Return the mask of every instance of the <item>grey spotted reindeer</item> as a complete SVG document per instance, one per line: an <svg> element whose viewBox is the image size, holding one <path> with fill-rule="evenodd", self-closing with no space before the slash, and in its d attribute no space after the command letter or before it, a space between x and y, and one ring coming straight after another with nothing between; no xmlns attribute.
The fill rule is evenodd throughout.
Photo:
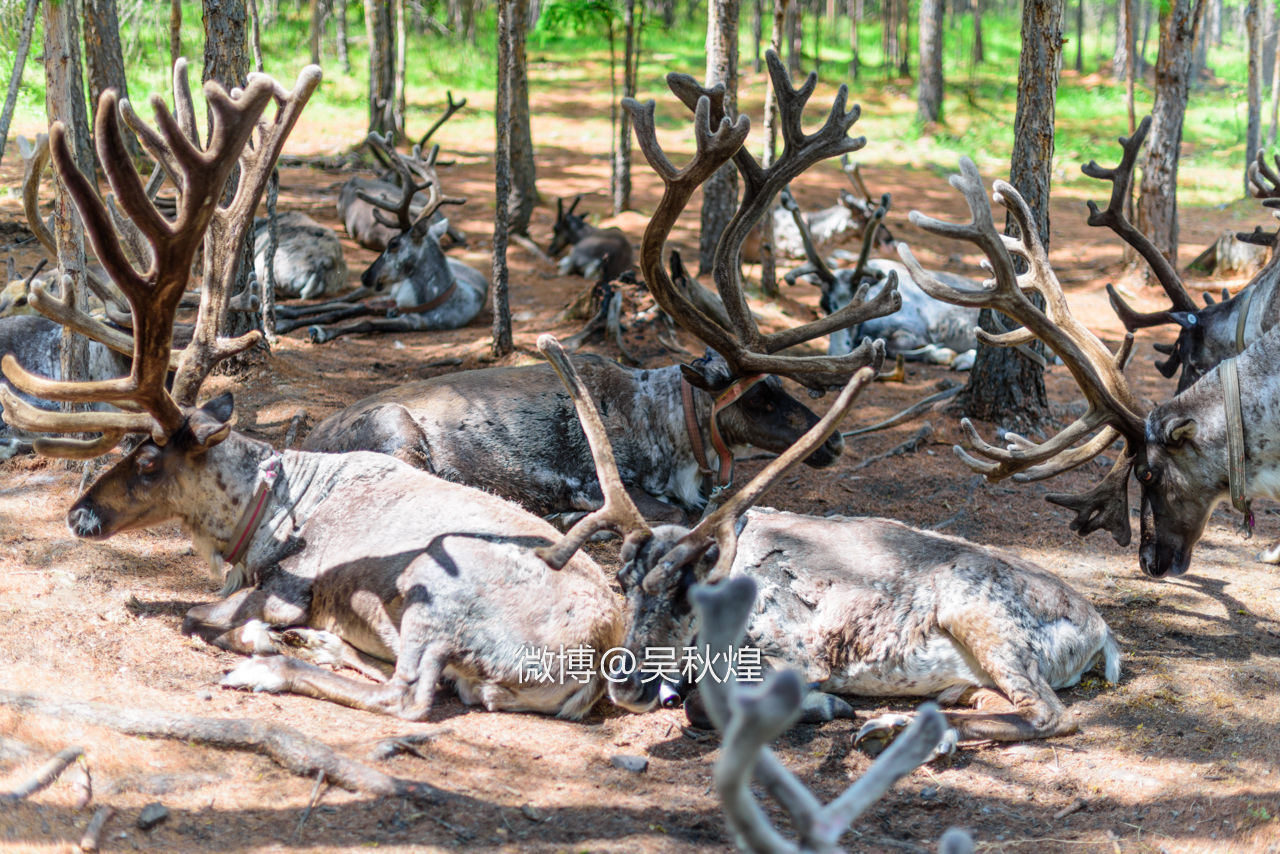
<svg viewBox="0 0 1280 854"><path fill-rule="evenodd" d="M811 516L750 508L774 482L829 436L875 371L869 367L856 372L820 423L692 529L671 525L650 527L630 500L620 480L605 430L582 382L553 339L545 335L538 343L570 388L590 443L606 498L601 509L577 523L547 556L553 567L569 557L596 532L607 528L624 536L619 577L629 615L624 645L631 655L613 657L609 666L609 697L615 704L634 712L647 712L682 687L678 675L645 672L646 650L701 647L701 627L689 597L693 585L718 586L743 577L752 579L762 592L746 626L745 640L773 667L798 669L811 689L803 696L801 720L818 721L854 715L840 694L881 697L922 696L975 709L946 713L950 729L934 747L949 752L958 739L1022 740L1068 734L1077 728L1053 689L1075 685L1085 672L1098 666L1110 683L1119 680L1120 653L1103 619L1087 601L1052 574L1010 554L882 519ZM907 715L891 714L865 722L857 739L873 743L889 740L911 720Z"/></svg>
<svg viewBox="0 0 1280 854"><path fill-rule="evenodd" d="M566 210L563 199L557 199L557 218L553 225L553 236L547 252L552 258L568 250L557 266L560 275L576 274L593 281L602 278L610 283L623 273L634 268L634 255L630 240L622 230L616 227L600 228L590 225L584 216L574 212L582 197L577 195Z"/></svg>
<svg viewBox="0 0 1280 854"><path fill-rule="evenodd" d="M173 319L201 240L221 217L220 234L243 237L284 138L320 77L312 66L289 93L265 75L250 75L243 89L229 94L211 80L203 90L213 118L207 146L184 119L190 93L178 92L178 120L157 97L158 130L134 119L130 124L147 152L164 166L178 190L177 214L167 219L146 196L123 142L112 91L100 99L95 140L108 182L125 212L145 238L155 261L140 269L128 260L93 180L77 172L60 123L50 130L54 162L107 273L128 301L135 319L129 375L101 381L64 382L33 375L11 353L0 360L0 369L17 390L52 401L111 402L124 411L63 413L40 410L0 387L5 419L33 433L98 433L96 438L45 437L35 441L38 453L84 459L108 453L128 433L143 438L78 497L66 517L73 534L92 541L177 518L219 576L226 566L229 598L191 609L183 628L225 649L256 655L226 677L227 686L299 693L416 721L429 715L438 680L451 680L466 703L581 718L604 692L601 678L578 682L555 670L549 683L523 680L521 649L584 647L597 657L620 641L623 627L619 605L600 568L586 556L576 556L562 572L551 571L537 551L559 535L546 522L492 495L444 481L383 455L282 452L233 430L230 393L195 406L201 382L219 360L257 343L260 332L229 340L218 332L237 261L205 256L205 266L228 274L204 279L193 341L179 353L171 350ZM290 647L318 662L346 662L380 681L358 681L300 659L277 655ZM238 161L241 175L230 204L216 203ZM273 101L280 106L273 120L262 115ZM172 365L175 369L171 392L165 382Z"/></svg>
<svg viewBox="0 0 1280 854"><path fill-rule="evenodd" d="M964 464L994 482L1010 477L1021 483L1047 479L1082 465L1123 440L1124 444L1108 474L1091 490L1078 494L1048 494L1046 500L1076 512L1071 528L1083 536L1100 529L1109 531L1121 546L1132 540L1127 488L1131 473L1138 484L1141 512L1139 560L1143 572L1155 578L1185 574L1213 508L1227 497L1243 515L1246 530L1252 528L1251 498L1280 496L1280 444L1272 439L1280 414L1274 366L1280 363L1280 329L1272 326L1237 357L1225 360L1176 397L1145 412L1123 373L1134 346L1131 332L1114 353L1072 315L1024 199L1009 183L995 181L993 197L1019 226L1023 240L1001 235L994 225L990 203L973 162L964 157L950 183L964 195L973 219L967 224L948 223L912 211L911 221L932 233L977 244L993 276L974 289L957 289L924 271L904 243L898 249L919 285L936 298L962 305L995 309L1023 326L998 336L979 331L979 339L996 346L1013 346L1041 339L1066 365L1089 405L1085 414L1041 444L1011 432L1000 435L1001 446L986 442L967 419L962 422L968 448L955 447ZM1030 293L1039 293L1046 302L1044 310L1031 303ZM1017 274L1013 257L1025 260L1027 272Z"/></svg>

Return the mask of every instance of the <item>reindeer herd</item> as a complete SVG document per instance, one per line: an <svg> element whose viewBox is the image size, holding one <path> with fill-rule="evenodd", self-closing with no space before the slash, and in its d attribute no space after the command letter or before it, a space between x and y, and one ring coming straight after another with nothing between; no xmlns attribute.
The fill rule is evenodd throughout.
<svg viewBox="0 0 1280 854"><path fill-rule="evenodd" d="M1106 528L1122 546L1130 542L1129 475L1140 494L1139 566L1153 578L1185 573L1213 506L1228 497L1253 526L1248 503L1280 486L1280 445L1270 440L1280 407L1268 367L1280 359L1274 260L1237 296L1196 309L1172 267L1121 214L1146 122L1127 140L1119 167L1085 171L1113 183L1112 202L1089 222L1110 227L1148 260L1173 303L1171 310L1142 316L1110 293L1127 329L1176 322L1182 331L1161 371L1183 370L1176 395L1147 411L1124 378L1133 332L1113 351L1073 317L1022 196L1000 180L990 196L969 159L952 180L972 215L961 225L912 212L911 221L933 235L976 244L991 277L982 282L924 269L899 241L901 263L867 258L870 246L895 244L882 224L890 199L844 193L836 209L804 217L786 187L814 164L861 149L843 87L816 132L801 127L815 77L796 88L770 52L784 151L766 168L747 151L748 118L725 115L723 91L672 73L667 84L692 115L697 154L677 167L657 141L654 104L625 100L642 153L664 187L636 254L622 231L595 229L561 203L551 251L570 250L560 268L610 282L634 266L662 312L708 347L700 360L637 370L597 356L568 356L550 335L538 341L547 363L458 372L388 389L323 420L294 451L236 432L229 393L200 403L200 385L219 362L258 344L261 333L227 337L227 312L253 309L254 300L233 293L240 246L286 137L321 77L309 66L291 90L258 73L233 92L205 83L212 124L205 144L197 131L184 62L175 66L173 109L156 96L154 128L108 91L99 104L95 141L110 193L76 170L61 123L28 161L28 218L43 233L33 190L46 156L73 200L100 266L89 274L97 302L88 312L60 295L57 282L28 281L24 301L44 316L0 319L3 417L14 448L81 460L126 451L73 502L66 519L75 536L94 540L179 519L223 592L185 615L182 631L247 657L222 680L226 687L298 694L412 721L427 720L442 684L485 709L584 718L603 697L631 713L685 702L692 722L722 726L755 713L751 693L729 686L703 698L687 671L652 672L639 665L653 649L686 650L714 635L759 651L768 696L785 697L777 725L856 716L844 696L932 698L949 707L942 725L932 710L884 756L914 756L891 779L960 741L1050 738L1076 728L1055 692L1094 669L1112 684L1120 678L1120 648L1097 609L1050 571L1003 551L879 518L812 516L754 505L793 466L830 467L845 450L837 424L891 353L951 363L981 342L1006 347L1041 341L1066 365L1088 403L1085 415L1043 443L1005 432L991 445L966 420L962 461L989 479L1046 480L1108 452L1116 462L1094 490L1048 499L1073 510L1080 535ZM435 148L404 154L376 134L370 138L397 182L352 181L338 202L349 234L382 252L352 296L279 307L280 331L306 327L313 342L353 333L459 328L483 311L489 284L481 273L443 254L442 240L463 240L447 223ZM824 316L766 333L748 307L741 268L764 215L776 217L777 252L806 258L798 274L822 285ZM743 196L714 253L713 289L702 288L667 251L669 233L702 183L730 162L742 178ZM283 219L273 275L280 294L309 300L342 290L347 271L338 242L302 216ZM726 728L724 806L740 843L756 851L789 850L743 798L757 760L769 791L787 791L763 744ZM62 326L95 341L88 378L63 380L56 353ZM818 254L818 240L848 226L863 233L855 266L839 270ZM582 673L527 671L530 651L577 649L593 663ZM581 548L607 530L623 537L616 577ZM857 741L883 747L912 719L890 715L864 722ZM733 462L751 445L778 455L755 478L738 485ZM781 377L838 398L822 418L786 391ZM158 166L145 183L126 151L122 121ZM1280 205L1280 177L1261 159L1254 174L1258 195ZM978 310L992 308L1019 325L999 334L974 329ZM990 200L1006 209L1023 238L998 232ZM714 590L737 602L737 623L718 612ZM195 300L184 301L198 257L201 278ZM197 308L193 325L175 321L182 306ZM217 202L238 164L234 194ZM828 337L827 354L801 346ZM167 180L175 202L156 196Z"/></svg>

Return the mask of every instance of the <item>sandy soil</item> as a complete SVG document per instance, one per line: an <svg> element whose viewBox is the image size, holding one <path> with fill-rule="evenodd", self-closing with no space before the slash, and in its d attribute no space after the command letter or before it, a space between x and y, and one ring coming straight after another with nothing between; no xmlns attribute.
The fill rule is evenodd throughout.
<svg viewBox="0 0 1280 854"><path fill-rule="evenodd" d="M436 734L421 752L385 763L389 774L432 783L453 796L437 806L360 796L292 775L260 755L119 734L112 729L0 708L0 792L68 744L84 745L98 803L118 809L104 836L104 850L206 851L387 849L397 851L680 852L733 850L710 785L717 741L687 738L680 710L632 717L601 706L584 724L470 710L443 692L430 721L416 726L299 697L241 694L216 687L236 658L178 633L185 609L215 597L206 573L175 524L94 544L73 540L62 522L81 475L56 462L26 458L0 465L0 691L202 716L267 720L288 725L362 761L379 738L413 731ZM1280 531L1274 507L1260 507L1258 539L1243 541L1226 511L1215 513L1188 577L1164 583L1143 579L1132 550L1117 548L1101 533L1083 542L1067 530L1067 513L1041 501L1044 485L985 485L950 454L960 434L953 416L934 413L932 438L921 452L854 468L915 434L919 421L856 441L834 468L791 475L766 500L775 506L809 513L880 514L1009 548L1058 572L1098 606L1119 638L1126 657L1122 682L1112 688L1091 680L1061 695L1080 725L1080 734L1041 743L967 746L956 757L915 771L857 824L844 841L851 851L922 851L949 825L969 826L985 851L1280 851L1280 737L1280 580L1253 555ZM488 317L454 332L348 338L317 347L294 335L239 377L211 377L206 391L235 390L240 430L281 444L291 418L302 409L308 426L358 398L398 383L487 362ZM1117 272L1118 242L1085 227L1079 198L1055 199L1053 257L1076 313L1113 345L1121 332L1101 289ZM973 255L925 237L904 220L908 209L959 217L960 201L935 171L876 166L874 143L865 158L873 188L895 193L890 226L929 263L972 274ZM94 807L80 808L66 778L26 802L0 806L0 850L65 851L77 841ZM513 247L512 296L519 359L529 359L537 333L574 331L557 313L585 285ZM796 727L776 745L785 763L827 801L872 761L851 747L851 722ZM604 210L607 160L575 150L564 110L546 120L559 144L539 151L540 188L548 202L536 211L532 232L546 240L557 196L585 192L587 211ZM491 241L492 177L481 138L453 143L457 165L442 171L447 190L472 199L456 218L471 240L459 256L485 268ZM348 172L296 166L284 170L282 204L336 226L333 201ZM879 385L866 394L850 425L879 420L955 377L943 369L914 367L904 385ZM1130 374L1145 397L1164 400L1173 388L1153 370L1151 342L1171 336L1143 334ZM1184 247L1202 247L1233 221L1230 211L1194 211L1183 215ZM757 301L752 307L778 324L812 316L817 294L799 287L775 305ZM802 205L829 205L840 178L824 170L796 182ZM1056 412L1065 421L1079 395L1061 367L1047 377ZM637 164L636 209L651 211L658 192L651 174ZM141 808L155 800L169 807L169 819L148 832L134 826ZM1105 471L1097 462L1052 484L1052 492L1085 487ZM649 769L640 776L609 765L613 754L644 755ZM353 283L373 256L343 238ZM4 245L20 217L16 199L0 199ZM645 215L629 213L611 220L638 240ZM696 216L687 216L673 242L695 248ZM653 366L669 359L650 341L630 345ZM0 185L16 186L20 176L12 153L0 168ZM859 710L909 709L912 703L864 703ZM608 543L594 550L606 566L617 562ZM1141 305L1156 307L1157 296L1136 288ZM20 248L17 260L29 267L35 253Z"/></svg>

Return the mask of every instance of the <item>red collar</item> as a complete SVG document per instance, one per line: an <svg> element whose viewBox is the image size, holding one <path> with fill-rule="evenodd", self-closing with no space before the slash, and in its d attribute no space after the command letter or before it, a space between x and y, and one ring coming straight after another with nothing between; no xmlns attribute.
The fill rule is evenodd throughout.
<svg viewBox="0 0 1280 854"><path fill-rule="evenodd" d="M734 462L732 451L725 442L719 428L718 416L721 411L738 400L757 384L766 378L766 374L754 374L736 380L715 398L712 407L710 423L711 444L719 459L719 465L715 480L716 489L725 489L732 483ZM706 477L712 476L697 420L691 384L682 377L681 390L686 429L699 470Z"/></svg>

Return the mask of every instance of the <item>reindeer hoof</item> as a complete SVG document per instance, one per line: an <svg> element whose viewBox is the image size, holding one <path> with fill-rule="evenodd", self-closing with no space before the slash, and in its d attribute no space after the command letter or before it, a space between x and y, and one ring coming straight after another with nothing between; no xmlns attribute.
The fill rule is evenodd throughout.
<svg viewBox="0 0 1280 854"><path fill-rule="evenodd" d="M243 662L226 674L220 682L221 687L259 692L280 693L287 689L287 680L281 671L280 663L284 661L283 656L255 657Z"/></svg>
<svg viewBox="0 0 1280 854"><path fill-rule="evenodd" d="M307 328L309 342L317 344L324 343L332 338L321 325L312 325Z"/></svg>
<svg viewBox="0 0 1280 854"><path fill-rule="evenodd" d="M859 730L854 741L855 746L871 756L877 756L890 745L893 741L913 720L913 715L890 713L868 720ZM926 763L941 756L954 754L959 738L957 730L949 726Z"/></svg>

